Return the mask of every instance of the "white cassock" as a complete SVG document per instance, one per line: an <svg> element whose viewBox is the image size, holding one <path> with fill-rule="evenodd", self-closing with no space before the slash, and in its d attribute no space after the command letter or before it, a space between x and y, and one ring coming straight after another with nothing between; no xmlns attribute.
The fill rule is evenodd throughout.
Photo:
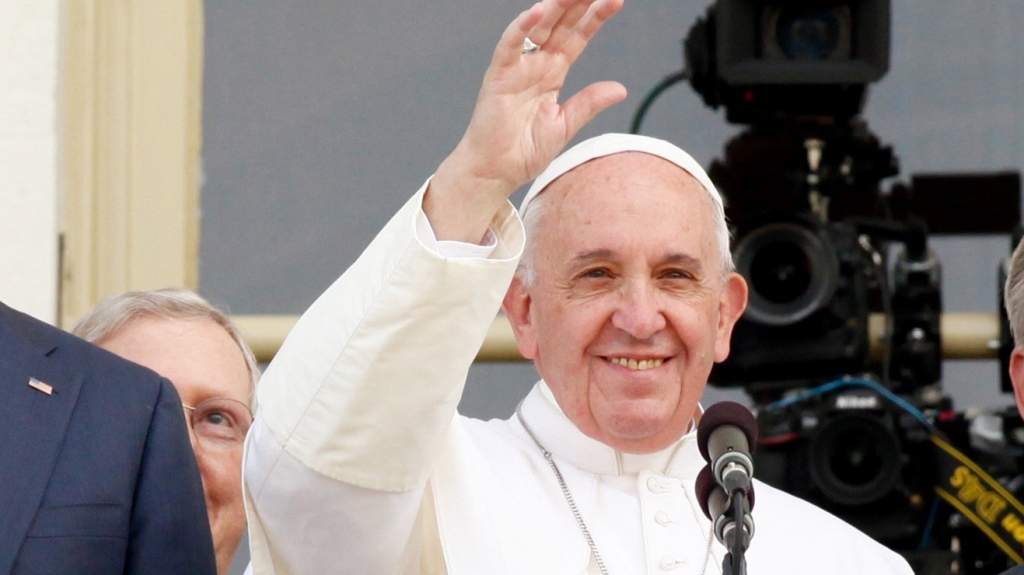
<svg viewBox="0 0 1024 575"><path fill-rule="evenodd" d="M523 247L523 226L511 207L491 224L493 247L437 243L421 210L423 188L387 225L352 267L304 315L259 383L259 411L247 441L244 474L254 573L301 574L581 575L599 573L590 548L549 465L517 419L482 422L455 414L468 370L497 312ZM610 575L720 573L725 549L715 540L694 496L694 480L703 464L692 432L662 452L644 455L623 454L584 435L562 414L542 381L525 398L521 414L556 461ZM788 575L912 573L904 560L830 514L759 482L753 515L757 532L746 555L750 575Z"/></svg>

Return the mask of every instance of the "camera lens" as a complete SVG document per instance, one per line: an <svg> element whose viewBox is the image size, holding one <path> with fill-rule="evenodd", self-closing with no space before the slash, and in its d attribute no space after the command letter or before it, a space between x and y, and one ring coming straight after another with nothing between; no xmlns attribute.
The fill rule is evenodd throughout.
<svg viewBox="0 0 1024 575"><path fill-rule="evenodd" d="M795 244L787 242L773 242L763 246L753 258L750 270L752 284L756 284L759 293L772 303L782 304L792 302L806 292L811 282L811 263L805 251Z"/></svg>
<svg viewBox="0 0 1024 575"><path fill-rule="evenodd" d="M878 475L884 465L874 439L870 434L860 432L851 434L836 439L836 443L827 463L832 474L843 479L848 484L860 487L867 484Z"/></svg>
<svg viewBox="0 0 1024 575"><path fill-rule="evenodd" d="M776 222L759 227L743 235L736 245L734 256L738 272L747 279L750 289L748 307L744 317L760 324L778 326L796 323L825 306L833 297L838 282L839 266L835 251L826 234L807 226L788 222Z"/></svg>
<svg viewBox="0 0 1024 575"><path fill-rule="evenodd" d="M781 10L776 26L776 35L780 49L785 56L790 59L813 60L828 60L837 48L840 37L840 20L832 10L820 9L805 10L789 8Z"/></svg>
<svg viewBox="0 0 1024 575"><path fill-rule="evenodd" d="M840 414L826 422L812 441L810 447L810 469L813 482L827 499L837 504L850 506L865 505L883 498L898 483L900 450L898 440L879 416Z"/></svg>
<svg viewBox="0 0 1024 575"><path fill-rule="evenodd" d="M814 62L846 61L852 57L853 19L850 7L842 4L824 8L768 6L764 8L761 25L761 55L770 60L788 60Z"/></svg>

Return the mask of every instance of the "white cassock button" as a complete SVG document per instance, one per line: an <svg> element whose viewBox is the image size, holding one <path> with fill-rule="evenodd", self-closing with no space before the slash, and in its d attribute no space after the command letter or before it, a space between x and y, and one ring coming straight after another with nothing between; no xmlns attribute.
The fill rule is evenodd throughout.
<svg viewBox="0 0 1024 575"><path fill-rule="evenodd" d="M684 563L683 561L680 561L670 556L664 556L660 561L660 568L665 571L671 570Z"/></svg>
<svg viewBox="0 0 1024 575"><path fill-rule="evenodd" d="M647 479L646 483L648 490L654 493L662 493L670 491L672 487L667 481L652 476Z"/></svg>
<svg viewBox="0 0 1024 575"><path fill-rule="evenodd" d="M655 520L659 525L665 526L671 523L674 523L675 521L669 514L664 511L660 511L655 514Z"/></svg>

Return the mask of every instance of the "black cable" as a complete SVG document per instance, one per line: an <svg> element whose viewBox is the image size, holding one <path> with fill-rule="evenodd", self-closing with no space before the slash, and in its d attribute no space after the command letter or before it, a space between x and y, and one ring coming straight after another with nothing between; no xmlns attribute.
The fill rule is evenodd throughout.
<svg viewBox="0 0 1024 575"><path fill-rule="evenodd" d="M732 575L745 575L745 565L744 556L747 542L745 538L744 509L743 503L745 498L740 495L740 491L732 494L732 507L733 519L735 523L733 533L734 537L731 550Z"/></svg>
<svg viewBox="0 0 1024 575"><path fill-rule="evenodd" d="M682 70L666 77L649 91L635 113L631 123L630 133L635 134L639 134L642 123L647 111L657 97L663 92L673 85L689 78L689 74L687 70Z"/></svg>

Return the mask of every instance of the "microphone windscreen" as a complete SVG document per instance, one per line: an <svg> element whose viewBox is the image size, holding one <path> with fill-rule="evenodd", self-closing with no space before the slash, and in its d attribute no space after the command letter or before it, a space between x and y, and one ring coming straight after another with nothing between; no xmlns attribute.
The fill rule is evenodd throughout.
<svg viewBox="0 0 1024 575"><path fill-rule="evenodd" d="M712 519L709 507L709 501L712 490L718 488L718 484L714 479L710 464L706 464L701 470L696 478L695 491L701 509L708 519Z"/></svg>
<svg viewBox="0 0 1024 575"><path fill-rule="evenodd" d="M721 489L714 479L711 465L707 464L700 471L696 479L695 488L695 492L699 504L702 511L707 518L714 521L710 510L711 494L716 489ZM752 482L747 491L747 501L749 510L753 509L755 501L755 490Z"/></svg>
<svg viewBox="0 0 1024 575"><path fill-rule="evenodd" d="M710 461L708 450L708 444L710 436L717 428L723 425L733 425L740 429L746 437L752 452L757 441L757 423L750 411L745 407L737 403L726 401L713 404L702 415L698 427L697 439L700 452L705 461Z"/></svg>

